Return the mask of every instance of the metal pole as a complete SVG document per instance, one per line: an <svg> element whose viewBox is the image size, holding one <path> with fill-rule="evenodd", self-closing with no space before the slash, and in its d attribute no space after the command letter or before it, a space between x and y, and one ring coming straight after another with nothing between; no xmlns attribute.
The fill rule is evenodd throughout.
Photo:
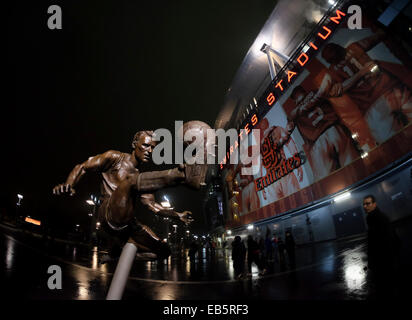
<svg viewBox="0 0 412 320"><path fill-rule="evenodd" d="M90 233L90 237L89 241L92 245L93 243L93 233L95 232L96 228L96 208L97 204L94 204L93 209L91 220Z"/></svg>
<svg viewBox="0 0 412 320"><path fill-rule="evenodd" d="M137 247L133 243L127 242L123 248L120 258L118 263L107 295L106 300L120 300L122 297L131 268L136 257Z"/></svg>

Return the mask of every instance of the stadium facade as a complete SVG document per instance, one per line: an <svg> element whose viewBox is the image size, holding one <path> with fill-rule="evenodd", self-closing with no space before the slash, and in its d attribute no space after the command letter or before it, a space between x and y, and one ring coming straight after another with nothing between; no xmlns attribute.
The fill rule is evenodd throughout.
<svg viewBox="0 0 412 320"><path fill-rule="evenodd" d="M405 1L365 1L297 0L278 2L245 57L226 95L224 103L215 123L215 128L245 130L249 133L228 147L226 155L209 172L210 180L203 207L210 231L219 244L232 240L235 235L264 237L273 234L283 237L286 231L291 230L297 244L329 240L361 234L368 230L362 206L362 197L371 194L376 197L378 205L393 222L399 223L412 217L412 106L411 19L412 5ZM260 157L253 162L255 175L242 175L243 164L237 162L239 146L243 143L260 147Z"/></svg>

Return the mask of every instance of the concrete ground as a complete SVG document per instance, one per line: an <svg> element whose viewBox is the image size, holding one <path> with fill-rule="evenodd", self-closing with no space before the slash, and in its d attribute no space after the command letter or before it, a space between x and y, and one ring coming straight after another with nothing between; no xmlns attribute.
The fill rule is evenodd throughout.
<svg viewBox="0 0 412 320"><path fill-rule="evenodd" d="M287 263L269 262L267 274L260 276L256 266L252 265L252 276L241 280L234 279L230 249L218 249L212 254L203 249L193 262L187 258L187 252L175 253L164 263L153 261L135 261L123 296L123 300L223 300L227 299L268 300L356 300L383 299L402 299L409 295L409 288L412 283L410 273L411 259L409 238L403 237L402 251L397 264L390 270L386 270L382 274L367 268L366 241L365 234L360 236L299 247L296 251L296 265L293 269ZM99 257L105 252L99 252L96 247L71 244L43 239L2 226L0 230L0 277L2 295L7 299L46 300L104 300L117 263L99 264ZM46 284L50 276L47 272L50 265L59 265L62 271L62 290L50 290Z"/></svg>

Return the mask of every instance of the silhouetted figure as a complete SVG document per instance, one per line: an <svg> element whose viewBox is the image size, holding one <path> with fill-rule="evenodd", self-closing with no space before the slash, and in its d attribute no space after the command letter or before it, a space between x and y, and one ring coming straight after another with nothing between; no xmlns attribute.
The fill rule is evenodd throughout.
<svg viewBox="0 0 412 320"><path fill-rule="evenodd" d="M217 248L216 242L212 240L211 243L210 249L213 257L216 251L216 246Z"/></svg>
<svg viewBox="0 0 412 320"><path fill-rule="evenodd" d="M287 231L285 235L285 248L287 252L289 261L289 266L292 268L296 267L295 266L295 242L293 236L290 231Z"/></svg>
<svg viewBox="0 0 412 320"><path fill-rule="evenodd" d="M279 260L281 268L281 270L284 270L285 268L285 245L281 237L280 236L277 240L277 244L279 253Z"/></svg>
<svg viewBox="0 0 412 320"><path fill-rule="evenodd" d="M236 236L233 243L232 244L232 257L234 270L234 274L236 279L240 279L242 276L244 272L245 259L246 255L246 249L244 244L240 237L241 236Z"/></svg>
<svg viewBox="0 0 412 320"><path fill-rule="evenodd" d="M265 242L263 238L261 237L260 236L258 244L259 246L259 261L261 262L262 266L266 266L266 255Z"/></svg>
<svg viewBox="0 0 412 320"><path fill-rule="evenodd" d="M222 245L222 248L225 249L226 249L227 245L227 241L224 241Z"/></svg>
<svg viewBox="0 0 412 320"><path fill-rule="evenodd" d="M272 241L272 245L273 251L274 262L279 262L279 258L278 256L279 252L278 245L278 238L277 240L276 235L274 232L272 240L270 241Z"/></svg>
<svg viewBox="0 0 412 320"><path fill-rule="evenodd" d="M188 254L190 259L190 261L194 261L195 259L196 252L198 251L198 246L196 242L194 241L192 242L191 242Z"/></svg>
<svg viewBox="0 0 412 320"><path fill-rule="evenodd" d="M363 201L363 206L366 213L366 218L368 226L368 268L385 268L390 267L399 249L400 242L390 221L386 215L377 207L376 198L372 195L367 195Z"/></svg>
<svg viewBox="0 0 412 320"><path fill-rule="evenodd" d="M266 271L267 270L263 270L263 267L259 258L260 252L259 246L257 242L255 241L251 235L248 236L247 244L248 250L247 248L248 256L248 275L251 275L251 269L252 263L256 264L259 270L263 275Z"/></svg>
<svg viewBox="0 0 412 320"><path fill-rule="evenodd" d="M272 240L269 235L267 235L265 241L266 260L268 262L273 260L273 244Z"/></svg>
<svg viewBox="0 0 412 320"><path fill-rule="evenodd" d="M394 263L398 257L400 242L390 221L386 215L377 207L376 198L372 195L368 195L363 200L363 207L365 211L368 228L368 233L367 237L368 243L368 267L371 271L372 283L375 285L378 296L386 296L390 294L389 291L393 289L392 281L400 281L395 279L396 277L395 267Z"/></svg>

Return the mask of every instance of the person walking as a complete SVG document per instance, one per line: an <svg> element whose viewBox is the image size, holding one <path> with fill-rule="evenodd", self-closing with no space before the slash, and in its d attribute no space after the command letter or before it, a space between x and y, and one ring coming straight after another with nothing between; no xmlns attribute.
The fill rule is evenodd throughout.
<svg viewBox="0 0 412 320"><path fill-rule="evenodd" d="M373 195L369 195L363 198L363 207L365 211L368 228L368 233L367 237L368 241L368 268L375 268L377 269L381 267L385 269L390 266L399 251L400 241L389 219L377 206L376 200Z"/></svg>
<svg viewBox="0 0 412 320"><path fill-rule="evenodd" d="M272 240L269 235L267 235L265 240L265 244L266 258L267 262L273 262L273 245Z"/></svg>
<svg viewBox="0 0 412 320"><path fill-rule="evenodd" d="M232 244L232 258L234 271L234 275L236 279L240 279L243 277L246 254L246 249L244 244L240 236L236 236L233 243Z"/></svg>
<svg viewBox="0 0 412 320"><path fill-rule="evenodd" d="M364 269L365 271L370 269L369 275L372 283L376 291L377 297L387 297L394 288L393 283L400 283L402 280L398 278L397 265L399 257L400 241L389 219L377 206L376 200L373 195L367 195L363 200L363 207L366 214L366 219L368 227L367 240L367 245L368 265Z"/></svg>
<svg viewBox="0 0 412 320"><path fill-rule="evenodd" d="M259 258L259 256L260 252L258 243L255 241L251 235L249 235L248 238L247 242L248 264L248 276L252 276L251 267L254 262L257 266L259 271L261 271L260 274L262 275L266 273L266 269L263 269L263 267Z"/></svg>
<svg viewBox="0 0 412 320"><path fill-rule="evenodd" d="M287 252L289 263L290 268L295 268L295 242L292 233L289 231L287 231L285 235L285 248Z"/></svg>
<svg viewBox="0 0 412 320"><path fill-rule="evenodd" d="M276 236L276 233L273 234L272 242L273 252L273 256L274 262L279 262L279 255L278 240Z"/></svg>
<svg viewBox="0 0 412 320"><path fill-rule="evenodd" d="M282 238L278 236L277 243L279 254L279 259L281 270L284 270L285 268L285 245Z"/></svg>

